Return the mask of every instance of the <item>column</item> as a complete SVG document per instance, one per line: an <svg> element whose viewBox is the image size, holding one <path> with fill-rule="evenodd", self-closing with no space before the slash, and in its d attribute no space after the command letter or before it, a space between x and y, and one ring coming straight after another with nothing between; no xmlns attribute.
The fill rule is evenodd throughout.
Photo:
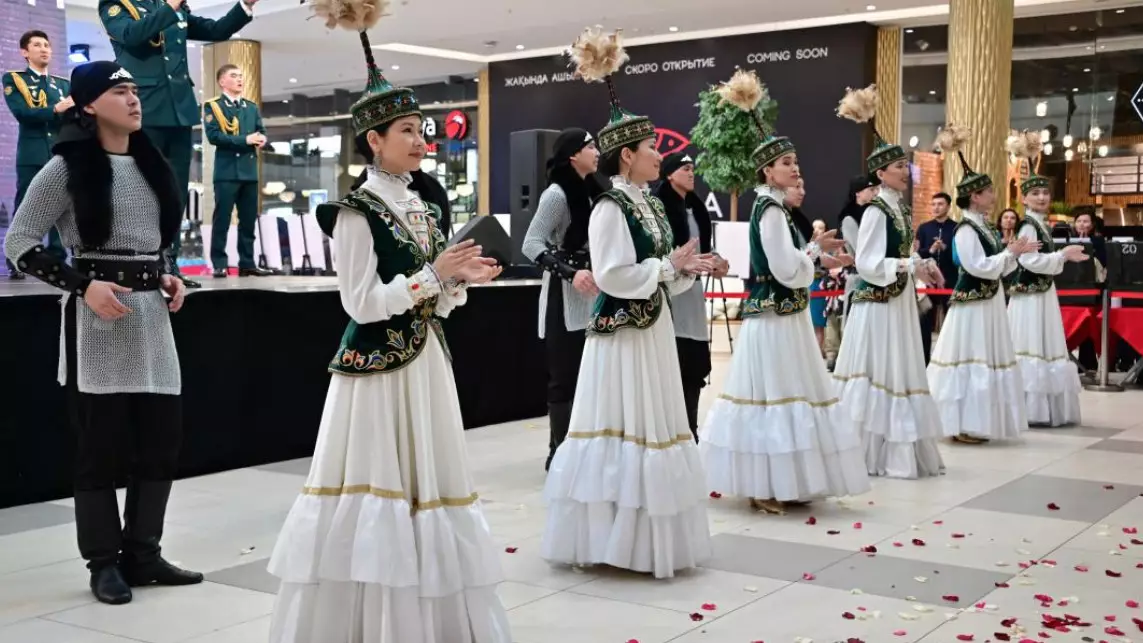
<svg viewBox="0 0 1143 643"><path fill-rule="evenodd" d="M879 28L877 34L876 61L876 82L879 93L879 103L876 115L876 125L879 132L888 142L903 143L900 138L902 91L902 29L897 26L885 26Z"/></svg>
<svg viewBox="0 0 1143 643"><path fill-rule="evenodd" d="M998 208L1004 207L1004 182L1007 175L1007 155L1005 147L1010 121L1011 60L1013 45L1014 0L950 0L949 57L946 92L947 100L947 120L971 128L973 135L963 150L966 160L975 171L988 174L992 178L1001 198ZM956 155L944 155L944 187L949 194L955 194L955 187L962 177L962 169Z"/></svg>
<svg viewBox="0 0 1143 643"><path fill-rule="evenodd" d="M234 64L242 69L245 83L244 97L262 108L261 72L262 68L261 43L257 41L237 39L225 41L202 45L202 54L201 85L203 89L203 103L208 99L219 95L221 91L217 86L216 77L217 70L224 64ZM204 191L202 201L203 224L213 224L214 200L213 171L216 148L208 142L204 134L202 138L202 156L203 160L202 177ZM261 177L261 157L259 157L259 176ZM261 195L259 201L259 213L261 210ZM223 225L230 225L229 220Z"/></svg>
<svg viewBox="0 0 1143 643"><path fill-rule="evenodd" d="M491 215L490 190L491 173L490 168L491 163L490 148L491 144L490 135L491 130L490 123L491 106L490 101L490 85L488 67L479 70L478 77L478 134L477 138L478 158L478 193L477 214Z"/></svg>

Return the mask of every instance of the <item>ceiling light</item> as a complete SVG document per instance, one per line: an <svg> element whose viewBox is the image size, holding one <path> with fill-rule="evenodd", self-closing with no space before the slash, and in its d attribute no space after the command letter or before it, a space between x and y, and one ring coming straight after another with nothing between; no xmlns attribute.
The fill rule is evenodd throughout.
<svg viewBox="0 0 1143 643"><path fill-rule="evenodd" d="M1069 149L1065 151L1065 159L1066 161L1070 161L1074 158L1074 154L1073 150Z"/></svg>
<svg viewBox="0 0 1143 643"><path fill-rule="evenodd" d="M1094 126L1089 130L1089 135L1093 142L1099 140L1102 135L1102 130L1098 126Z"/></svg>
<svg viewBox="0 0 1143 643"><path fill-rule="evenodd" d="M288 104L290 101L287 99L283 99L282 102L284 104Z"/></svg>
<svg viewBox="0 0 1143 643"><path fill-rule="evenodd" d="M1102 157L1106 157L1108 153L1109 149L1107 145L1101 145L1098 149L1098 154Z"/></svg>
<svg viewBox="0 0 1143 643"><path fill-rule="evenodd" d="M874 11L876 10L876 6L874 5L867 5L866 8L867 11Z"/></svg>
<svg viewBox="0 0 1143 643"><path fill-rule="evenodd" d="M1050 156L1052 154L1053 150L1053 145L1050 143L1048 143L1044 145L1043 150L1044 155Z"/></svg>
<svg viewBox="0 0 1143 643"><path fill-rule="evenodd" d="M1048 105L1046 101L1041 101L1036 104L1035 111L1037 117L1045 117L1047 112Z"/></svg>
<svg viewBox="0 0 1143 643"><path fill-rule="evenodd" d="M936 90L930 90L929 93L930 95L934 95L934 97L937 93Z"/></svg>
<svg viewBox="0 0 1143 643"><path fill-rule="evenodd" d="M1125 9L1119 9L1115 11L1118 14L1123 14L1125 11Z"/></svg>
<svg viewBox="0 0 1143 643"><path fill-rule="evenodd" d="M521 50L525 49L524 45L520 44L516 45L516 47L517 50Z"/></svg>
<svg viewBox="0 0 1143 643"><path fill-rule="evenodd" d="M1071 91L1075 92L1079 92L1081 90L1077 87L1076 87Z"/></svg>
<svg viewBox="0 0 1143 643"><path fill-rule="evenodd" d="M1089 68L1084 68L1083 71L1085 73L1090 73L1091 71L1091 69Z"/></svg>
<svg viewBox="0 0 1143 643"><path fill-rule="evenodd" d="M1070 148L1074 141L1074 139L1071 134L1066 134L1063 138L1063 144L1065 148Z"/></svg>
<svg viewBox="0 0 1143 643"><path fill-rule="evenodd" d="M914 29L907 29L906 28L905 33L914 33Z"/></svg>
<svg viewBox="0 0 1143 643"><path fill-rule="evenodd" d="M1108 96L1107 101L1109 101L1110 102L1115 100L1115 95L1113 94Z"/></svg>
<svg viewBox="0 0 1143 643"><path fill-rule="evenodd" d="M909 142L909 147L912 148L916 148L919 143L919 138L915 135L910 137Z"/></svg>
<svg viewBox="0 0 1143 643"><path fill-rule="evenodd" d="M400 66L395 64L391 66L391 69L395 71L400 69Z"/></svg>
<svg viewBox="0 0 1143 643"><path fill-rule="evenodd" d="M1046 143L1051 140L1051 135L1049 129L1044 129L1040 131L1040 137L1042 142Z"/></svg>
<svg viewBox="0 0 1143 643"><path fill-rule="evenodd" d="M671 26L668 28L670 32L674 33L679 31L679 28L676 26Z"/></svg>
<svg viewBox="0 0 1143 643"><path fill-rule="evenodd" d="M295 84L299 81L295 78L290 78L288 83Z"/></svg>
<svg viewBox="0 0 1143 643"><path fill-rule="evenodd" d="M476 83L478 83L480 82L480 78L478 77L476 77L472 80Z"/></svg>

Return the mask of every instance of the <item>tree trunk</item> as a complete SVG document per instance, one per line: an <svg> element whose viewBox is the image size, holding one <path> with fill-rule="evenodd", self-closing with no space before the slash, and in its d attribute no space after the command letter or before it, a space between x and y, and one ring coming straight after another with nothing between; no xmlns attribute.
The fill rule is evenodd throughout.
<svg viewBox="0 0 1143 643"><path fill-rule="evenodd" d="M730 221L738 221L738 195L737 191L732 191L730 194Z"/></svg>

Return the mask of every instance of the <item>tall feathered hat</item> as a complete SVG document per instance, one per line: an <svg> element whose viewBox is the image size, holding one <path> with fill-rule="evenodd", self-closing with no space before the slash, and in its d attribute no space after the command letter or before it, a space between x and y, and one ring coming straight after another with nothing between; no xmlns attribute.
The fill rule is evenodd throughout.
<svg viewBox="0 0 1143 643"><path fill-rule="evenodd" d="M374 128L406 116L422 114L414 92L408 88L394 87L383 75L376 63L367 33L384 15L390 0L302 0L302 4L309 4L314 16L324 21L326 27L330 29L339 28L358 32L365 57L367 72L367 84L363 95L349 108L355 135L360 135Z"/></svg>
<svg viewBox="0 0 1143 643"><path fill-rule="evenodd" d="M840 117L861 124L868 123L874 135L874 149L865 159L866 173L871 174L899 160L907 159L907 155L903 147L898 144L889 143L879 133L875 124L875 117L879 102L879 95L874 83L863 89L847 88L846 94L840 102L836 113Z"/></svg>
<svg viewBox="0 0 1143 643"><path fill-rule="evenodd" d="M621 29L606 35L600 26L586 28L570 47L567 52L575 68L575 75L588 83L605 82L609 91L610 109L609 123L599 131L597 138L601 153L606 155L623 147L655 136L655 127L648 117L634 114L622 108L617 97L612 76L629 58L621 42Z"/></svg>
<svg viewBox="0 0 1143 643"><path fill-rule="evenodd" d="M1022 195L1026 195L1035 188L1050 188L1050 180L1046 177L1035 174L1033 166L1043 148L1043 146L1039 132L1025 130L1021 131L1013 130L1008 138L1007 147L1009 154L1018 159L1026 159L1029 164L1029 176L1022 181L1020 187Z"/></svg>
<svg viewBox="0 0 1143 643"><path fill-rule="evenodd" d="M748 114L762 142L751 153L757 169L765 167L784 155L796 152L794 144L787 138L779 135L764 121L757 107L767 96L767 91L755 72L739 69L729 80L721 84L717 90L723 102L731 104Z"/></svg>
<svg viewBox="0 0 1143 643"><path fill-rule="evenodd" d="M991 179L988 175L975 172L969 166L963 154L963 146L971 137L971 130L965 127L949 123L941 130L937 137L937 143L943 152L957 154L961 163L964 175L957 185L957 198L966 198L972 194L988 188L993 184Z"/></svg>

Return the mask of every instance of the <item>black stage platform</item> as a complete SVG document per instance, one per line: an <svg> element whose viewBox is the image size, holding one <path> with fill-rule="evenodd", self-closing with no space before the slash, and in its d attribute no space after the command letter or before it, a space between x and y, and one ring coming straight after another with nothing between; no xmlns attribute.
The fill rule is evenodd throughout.
<svg viewBox="0 0 1143 643"><path fill-rule="evenodd" d="M185 435L180 476L191 476L311 455L330 376L326 369L348 320L340 304L334 277L252 277L204 281L204 289L191 292L182 311L172 317L182 367ZM0 282L0 508L70 496L74 439L67 421L63 390L56 381L60 319L60 292L30 279L22 282ZM444 323L466 429L546 415L546 360L536 332L539 280L509 280L469 289L468 304L455 310Z"/></svg>

